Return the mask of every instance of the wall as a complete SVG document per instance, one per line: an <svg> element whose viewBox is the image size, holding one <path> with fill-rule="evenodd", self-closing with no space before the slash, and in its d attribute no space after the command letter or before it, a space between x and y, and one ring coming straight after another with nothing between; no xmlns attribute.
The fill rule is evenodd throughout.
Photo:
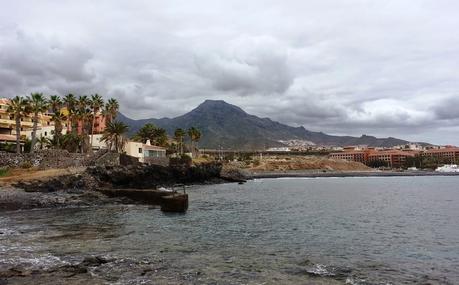
<svg viewBox="0 0 459 285"><path fill-rule="evenodd" d="M0 167L36 167L40 169L55 168L80 167L92 165L94 160L97 156L97 153L91 154L70 153L64 150L43 150L30 154L31 153L20 154L4 152L0 152Z"/></svg>
<svg viewBox="0 0 459 285"><path fill-rule="evenodd" d="M139 161L143 162L143 144L139 142L135 142L131 141L125 145L126 154L130 156L135 157L139 159ZM139 149L141 149L140 153L139 150Z"/></svg>

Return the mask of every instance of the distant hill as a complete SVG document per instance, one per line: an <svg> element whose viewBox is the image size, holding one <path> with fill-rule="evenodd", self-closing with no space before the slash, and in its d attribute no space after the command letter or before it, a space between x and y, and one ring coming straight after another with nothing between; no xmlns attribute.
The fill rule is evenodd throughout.
<svg viewBox="0 0 459 285"><path fill-rule="evenodd" d="M318 145L338 146L353 145L366 145L378 147L388 147L408 143L408 141L390 137L388 138L378 138L371 136L364 135L360 137L342 136L338 136L328 135L324 133L308 131L303 127L294 127L279 123L268 118L260 118L256 116L248 114L240 108L221 100L207 100L196 108L186 114L174 118L170 118L133 120L119 113L117 119L127 124L130 128L130 134L133 134L146 123L152 123L159 127L166 129L169 135L173 135L174 130L177 128L187 129L193 126L197 127L202 133L202 138L198 145L203 148L244 149L248 150L255 149L259 149L285 145L279 140L303 140L312 142Z"/></svg>

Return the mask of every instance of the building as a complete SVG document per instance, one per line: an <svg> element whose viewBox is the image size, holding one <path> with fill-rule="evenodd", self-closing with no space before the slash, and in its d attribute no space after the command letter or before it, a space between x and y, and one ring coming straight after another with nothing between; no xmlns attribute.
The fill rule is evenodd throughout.
<svg viewBox="0 0 459 285"><path fill-rule="evenodd" d="M442 160L446 162L453 163L458 163L459 161L459 147L448 146L447 147L439 149L433 149L427 150L422 153L422 155L426 157L430 157L434 158L438 160Z"/></svg>
<svg viewBox="0 0 459 285"><path fill-rule="evenodd" d="M16 135L16 122L13 116L7 113L8 105L10 100L6 98L0 98L0 134ZM39 137L43 137L52 138L52 131L54 131L54 125L51 119L52 115L48 113L43 114L39 114L38 118L36 136ZM33 128L33 114L29 114L29 115L21 119L21 135L24 138L31 139Z"/></svg>
<svg viewBox="0 0 459 285"><path fill-rule="evenodd" d="M391 150L388 150L384 151L376 151L369 153L368 158L367 164L373 161L384 161L387 165L388 166L392 168L400 168L406 166L406 162L409 157L414 157L420 154L418 153L420 152L409 151Z"/></svg>
<svg viewBox="0 0 459 285"><path fill-rule="evenodd" d="M368 156L369 152L367 151L355 151L351 150L353 151L347 151L332 153L329 154L329 158L336 159L343 159L343 160L359 162L366 164L368 160Z"/></svg>
<svg viewBox="0 0 459 285"><path fill-rule="evenodd" d="M125 147L126 154L130 156L138 158L139 162L151 164L163 164L161 163L157 163L167 160L166 149L162 147L151 145L148 140L146 144L139 142L129 141Z"/></svg>
<svg viewBox="0 0 459 285"><path fill-rule="evenodd" d="M377 150L373 148L368 148L366 149L357 151L351 150L341 152L337 152L329 154L329 158L336 159L341 159L349 161L359 162L365 164L369 164L375 161L381 161L386 162L387 166L394 168L399 168L405 166L406 162L409 157L415 157L421 153L418 151L412 151L390 150Z"/></svg>

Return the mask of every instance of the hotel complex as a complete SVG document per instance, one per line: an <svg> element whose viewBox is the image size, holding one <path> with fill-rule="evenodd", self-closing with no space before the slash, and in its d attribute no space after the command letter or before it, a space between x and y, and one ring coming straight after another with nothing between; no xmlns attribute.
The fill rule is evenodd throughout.
<svg viewBox="0 0 459 285"><path fill-rule="evenodd" d="M342 152L329 153L329 157L333 159L342 159L350 161L360 162L364 164L371 164L372 162L379 161L385 162L389 167L396 168L400 168L406 166L407 159L422 156L430 157L450 163L455 163L459 162L459 147L447 146L446 147L421 150L413 150L409 149L405 150L393 149L358 148L358 151L353 147L344 148Z"/></svg>

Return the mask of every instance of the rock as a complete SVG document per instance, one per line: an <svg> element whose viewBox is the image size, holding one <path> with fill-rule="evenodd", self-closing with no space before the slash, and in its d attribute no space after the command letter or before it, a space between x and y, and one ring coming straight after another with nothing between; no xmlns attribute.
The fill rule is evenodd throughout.
<svg viewBox="0 0 459 285"><path fill-rule="evenodd" d="M105 258L100 256L93 256L89 257L86 257L81 263L82 266L95 267L105 264L109 262L110 261Z"/></svg>

